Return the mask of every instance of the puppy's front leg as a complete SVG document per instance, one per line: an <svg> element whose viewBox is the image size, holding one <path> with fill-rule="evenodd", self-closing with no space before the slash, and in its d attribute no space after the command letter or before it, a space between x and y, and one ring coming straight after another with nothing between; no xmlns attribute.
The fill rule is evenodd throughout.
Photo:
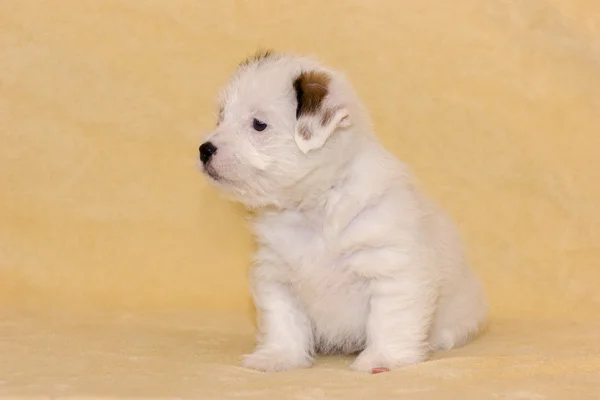
<svg viewBox="0 0 600 400"><path fill-rule="evenodd" d="M429 346L427 341L429 328L433 317L436 295L436 288L429 282L407 274L407 276L381 277L372 279L370 283L370 312L367 322L367 346L350 367L355 370L369 372L373 372L379 369L389 370L422 362L427 358Z"/></svg>
<svg viewBox="0 0 600 400"><path fill-rule="evenodd" d="M247 368L271 372L310 367L313 362L312 352L313 340L311 323L288 286L282 283L263 279L255 279L253 286L253 295L259 318L259 342L254 352L244 358L242 365Z"/></svg>

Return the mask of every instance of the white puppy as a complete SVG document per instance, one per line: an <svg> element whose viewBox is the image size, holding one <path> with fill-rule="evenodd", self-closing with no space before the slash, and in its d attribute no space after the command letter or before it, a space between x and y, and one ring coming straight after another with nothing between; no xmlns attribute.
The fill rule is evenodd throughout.
<svg viewBox="0 0 600 400"><path fill-rule="evenodd" d="M461 346L480 330L486 319L487 301L479 282L465 261L459 236L448 217L415 188L409 169L382 147L373 134L367 114L352 87L337 73L308 58L266 52L258 54L243 62L223 92L217 127L199 148L202 169L215 185L257 212L254 225L258 246L251 281L253 297L259 316L259 336L257 349L242 362L245 367L265 371L278 371L312 366L315 354L360 353L351 368L372 373L424 362L431 351Z"/></svg>

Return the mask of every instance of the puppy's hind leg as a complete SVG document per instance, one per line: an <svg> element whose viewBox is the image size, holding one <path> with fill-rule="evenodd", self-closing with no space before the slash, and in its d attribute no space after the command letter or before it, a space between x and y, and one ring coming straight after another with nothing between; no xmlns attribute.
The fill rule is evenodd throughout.
<svg viewBox="0 0 600 400"><path fill-rule="evenodd" d="M488 302L480 282L472 273L466 270L464 279L457 280L456 284L445 291L440 298L439 305L430 334L430 346L432 351L448 350L462 346L478 335L486 326L488 311Z"/></svg>

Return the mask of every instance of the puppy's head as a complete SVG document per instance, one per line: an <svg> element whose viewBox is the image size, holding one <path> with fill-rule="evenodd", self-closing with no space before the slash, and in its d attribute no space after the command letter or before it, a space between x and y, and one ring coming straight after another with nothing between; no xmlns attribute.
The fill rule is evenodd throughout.
<svg viewBox="0 0 600 400"><path fill-rule="evenodd" d="M302 182L307 190L311 189L309 182L319 184L319 170L330 169L338 163L342 163L352 144L352 128L356 122L357 101L352 90L338 74L326 69L313 60L290 55L265 52L256 55L243 62L222 92L216 128L206 138L199 148L201 168L214 184L234 195L236 199L251 207L284 204L295 194L294 188Z"/></svg>

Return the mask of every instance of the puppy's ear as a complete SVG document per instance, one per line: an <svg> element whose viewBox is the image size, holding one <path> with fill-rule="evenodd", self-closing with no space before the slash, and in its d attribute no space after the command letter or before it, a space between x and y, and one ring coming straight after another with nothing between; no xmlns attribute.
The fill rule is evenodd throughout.
<svg viewBox="0 0 600 400"><path fill-rule="evenodd" d="M295 140L297 145L302 152L306 154L311 151L322 147L333 133L339 128L350 126L349 113L347 109L331 101L330 90L331 77L327 73L318 71L302 72L293 82L297 100Z"/></svg>

